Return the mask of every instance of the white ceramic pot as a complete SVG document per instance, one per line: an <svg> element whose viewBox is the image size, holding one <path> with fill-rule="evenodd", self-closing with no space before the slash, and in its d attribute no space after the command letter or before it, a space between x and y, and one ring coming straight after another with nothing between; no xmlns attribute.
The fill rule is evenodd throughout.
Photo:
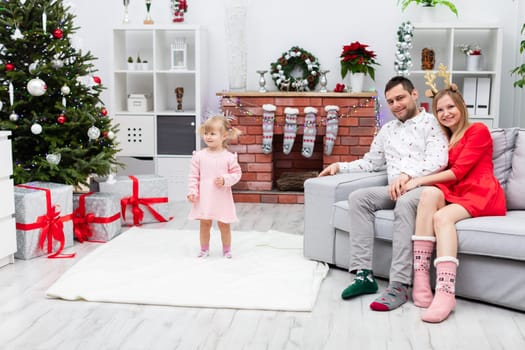
<svg viewBox="0 0 525 350"><path fill-rule="evenodd" d="M350 86L351 92L356 93L362 92L363 91L363 87L365 74L361 72L357 73L351 73L349 74Z"/></svg>

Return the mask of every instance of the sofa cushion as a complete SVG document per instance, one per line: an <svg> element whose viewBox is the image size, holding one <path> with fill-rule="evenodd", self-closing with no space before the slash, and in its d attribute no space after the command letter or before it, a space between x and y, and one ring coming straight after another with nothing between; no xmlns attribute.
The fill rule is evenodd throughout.
<svg viewBox="0 0 525 350"><path fill-rule="evenodd" d="M523 230L523 224L525 221L525 211L509 211L506 216L502 217L489 216L466 219L461 221L456 224L459 241L459 253L466 254L506 258L516 260L525 261L525 230Z"/></svg>
<svg viewBox="0 0 525 350"><path fill-rule="evenodd" d="M510 210L525 210L525 129L520 129L515 143L515 147L512 158L510 175L507 182L506 196L507 200L507 208Z"/></svg>
<svg viewBox="0 0 525 350"><path fill-rule="evenodd" d="M509 211L505 217L480 217L462 220L456 224L458 234L459 244L459 250L461 254L487 256L504 258L525 261L525 232L523 229L523 222L525 222L525 211ZM380 210L375 212L375 217L374 226L377 239L391 241L392 237L394 214L393 210ZM341 201L334 204L332 219L332 225L337 229L343 231L348 232L348 201Z"/></svg>
<svg viewBox="0 0 525 350"><path fill-rule="evenodd" d="M511 169L512 156L515 144L515 140L518 133L519 128L510 128L506 129L495 129L491 130L491 134L493 141L493 154L494 174L505 190Z"/></svg>

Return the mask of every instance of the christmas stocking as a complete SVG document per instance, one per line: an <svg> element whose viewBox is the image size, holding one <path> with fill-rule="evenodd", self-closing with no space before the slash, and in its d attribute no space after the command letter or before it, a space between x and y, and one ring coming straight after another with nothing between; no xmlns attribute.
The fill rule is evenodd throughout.
<svg viewBox="0 0 525 350"><path fill-rule="evenodd" d="M330 156L337 137L338 127L338 117L337 112L339 111L339 107L334 105L329 105L324 107L327 113L327 117L325 141L325 155Z"/></svg>
<svg viewBox="0 0 525 350"><path fill-rule="evenodd" d="M297 108L286 107L284 111L285 115L284 137L283 142L283 154L289 154L292 150L297 130L297 115L299 111Z"/></svg>
<svg viewBox="0 0 525 350"><path fill-rule="evenodd" d="M262 150L264 154L269 154L272 152L273 134L273 129L274 125L275 115L276 106L271 104L265 104L262 106L263 110L263 123L262 127L263 131L263 139Z"/></svg>
<svg viewBox="0 0 525 350"><path fill-rule="evenodd" d="M305 122L303 134L303 138L302 155L307 158L311 157L313 153L316 135L316 117L317 109L313 107L304 107L305 118Z"/></svg>

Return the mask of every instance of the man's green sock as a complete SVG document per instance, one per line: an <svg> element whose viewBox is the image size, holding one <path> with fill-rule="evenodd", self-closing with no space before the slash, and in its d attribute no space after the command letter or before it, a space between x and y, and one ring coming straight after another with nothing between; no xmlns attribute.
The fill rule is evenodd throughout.
<svg viewBox="0 0 525 350"><path fill-rule="evenodd" d="M345 300L361 295L365 294L369 294L377 292L378 286L373 276L372 270L362 269L358 270L356 276L354 280L342 293L341 297Z"/></svg>

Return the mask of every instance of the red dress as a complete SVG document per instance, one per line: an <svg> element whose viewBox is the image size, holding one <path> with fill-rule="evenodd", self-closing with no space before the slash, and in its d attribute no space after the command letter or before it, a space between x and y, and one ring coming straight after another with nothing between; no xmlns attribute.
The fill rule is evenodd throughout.
<svg viewBox="0 0 525 350"><path fill-rule="evenodd" d="M457 180L435 185L443 191L446 202L460 204L469 212L472 217L485 216L500 216L506 214L506 201L504 192L494 173L492 158L493 154L493 142L488 128L482 123L474 123L465 131L464 135L458 143L449 149L448 167L455 175Z"/></svg>

